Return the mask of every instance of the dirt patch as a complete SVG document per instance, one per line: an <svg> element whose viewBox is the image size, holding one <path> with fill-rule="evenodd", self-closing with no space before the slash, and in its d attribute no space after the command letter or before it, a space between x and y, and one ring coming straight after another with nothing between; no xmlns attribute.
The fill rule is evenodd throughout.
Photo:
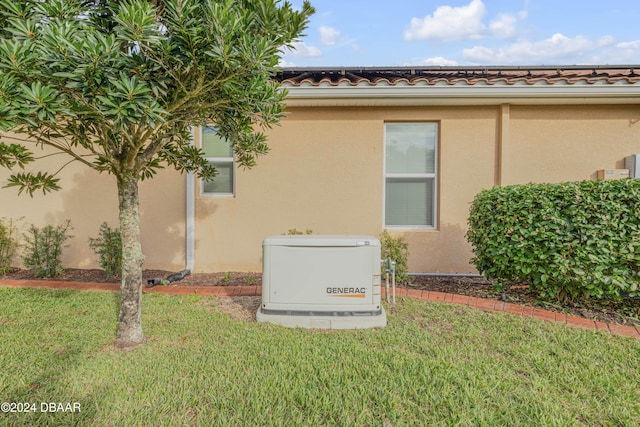
<svg viewBox="0 0 640 427"><path fill-rule="evenodd" d="M243 296L239 297L217 297L215 300L215 308L220 311L229 315L232 319L240 321L255 322L256 320L256 313L261 303L261 297L256 297Z"/></svg>
<svg viewBox="0 0 640 427"><path fill-rule="evenodd" d="M473 297L504 301L527 306L536 307L607 323L640 326L640 299L625 299L621 301L614 301L587 299L565 303L543 300L526 285L514 286L504 292L498 292L488 280L478 277L442 276L414 276L406 287L410 288L472 296ZM192 274L173 284L183 286L261 286L261 273L221 272L219 273L200 273ZM236 297L232 298L217 298L219 309L230 314L231 316L253 321L259 304L259 297ZM119 278L106 276L101 269L67 269L64 273L49 280L108 283L119 283ZM0 277L2 279L40 280L29 270L17 270ZM163 270L144 270L143 275L143 283L152 278L165 278L174 272Z"/></svg>

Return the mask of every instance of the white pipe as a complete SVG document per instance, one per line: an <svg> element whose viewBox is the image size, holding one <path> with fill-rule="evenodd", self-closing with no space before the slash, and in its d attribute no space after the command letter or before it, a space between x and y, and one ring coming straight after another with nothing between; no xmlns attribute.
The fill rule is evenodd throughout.
<svg viewBox="0 0 640 427"><path fill-rule="evenodd" d="M192 172L188 172L186 179L186 207L185 214L186 218L185 225L185 260L186 268L192 272L194 271L195 236L195 174ZM191 133L191 139L190 144L194 145L195 128L192 128Z"/></svg>
<svg viewBox="0 0 640 427"><path fill-rule="evenodd" d="M390 272L386 271L386 297L387 303L390 303L389 286L389 273Z"/></svg>
<svg viewBox="0 0 640 427"><path fill-rule="evenodd" d="M392 283L393 295L393 299L392 297L393 304L396 304L396 279L395 274L396 272L395 263L396 262L392 263Z"/></svg>

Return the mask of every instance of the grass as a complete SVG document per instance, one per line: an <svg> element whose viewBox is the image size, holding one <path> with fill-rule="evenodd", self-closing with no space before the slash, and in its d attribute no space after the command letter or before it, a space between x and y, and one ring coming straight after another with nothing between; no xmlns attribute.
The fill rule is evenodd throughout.
<svg viewBox="0 0 640 427"><path fill-rule="evenodd" d="M0 289L0 401L40 403L44 402L81 403L80 413L0 413L0 425L268 425L279 426L302 425L636 425L640 415L640 340L458 306L403 299L389 310L389 326L380 330L314 331L235 321L214 309L214 297L145 295L143 320L149 343L128 353L114 350L118 298L116 293L100 292L55 291L43 289Z"/></svg>

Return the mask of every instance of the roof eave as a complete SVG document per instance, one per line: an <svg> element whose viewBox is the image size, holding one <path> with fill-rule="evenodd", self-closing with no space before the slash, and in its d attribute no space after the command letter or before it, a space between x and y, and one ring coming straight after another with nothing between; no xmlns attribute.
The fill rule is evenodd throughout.
<svg viewBox="0 0 640 427"><path fill-rule="evenodd" d="M282 86L288 90L287 103L290 107L313 106L426 106L449 105L498 105L506 103L516 105L581 104L640 104L640 84L610 84L576 85L546 84L539 85L360 85L316 85L293 86L286 84Z"/></svg>

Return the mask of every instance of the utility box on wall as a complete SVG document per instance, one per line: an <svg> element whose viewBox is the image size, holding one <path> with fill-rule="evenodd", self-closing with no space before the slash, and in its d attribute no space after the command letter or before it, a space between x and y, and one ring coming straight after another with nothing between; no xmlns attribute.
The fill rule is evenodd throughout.
<svg viewBox="0 0 640 427"><path fill-rule="evenodd" d="M625 158L625 168L629 169L630 172L629 175L632 178L640 178L640 154L633 154Z"/></svg>
<svg viewBox="0 0 640 427"><path fill-rule="evenodd" d="M629 177L629 169L602 169L597 172L597 178L601 180L611 180L627 178Z"/></svg>
<svg viewBox="0 0 640 427"><path fill-rule="evenodd" d="M272 236L263 241L262 303L257 313L257 321L276 323L284 326L329 329L349 329L386 326L386 314L381 304L381 246L379 240L370 236L332 235L306 235L302 236Z"/></svg>

